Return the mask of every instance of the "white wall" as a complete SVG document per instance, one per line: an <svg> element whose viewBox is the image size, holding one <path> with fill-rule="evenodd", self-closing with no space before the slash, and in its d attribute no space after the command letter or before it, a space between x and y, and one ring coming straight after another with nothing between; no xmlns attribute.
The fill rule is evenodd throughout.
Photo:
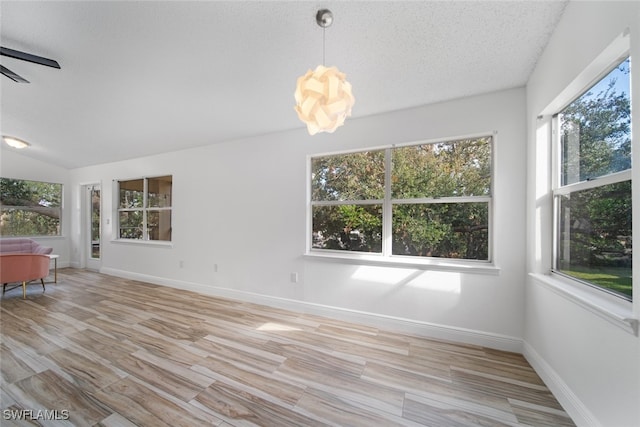
<svg viewBox="0 0 640 427"><path fill-rule="evenodd" d="M102 271L206 292L351 318L371 323L390 325L423 334L459 339L519 351L523 331L525 179L525 100L522 88L349 121L335 133L309 136L303 128L285 132L144 158L79 169L71 171L73 185L100 181L103 186L104 231ZM500 272L496 275L427 271L323 261L305 257L306 186L307 156L311 154L481 133L496 134L495 199L495 260ZM114 215L112 203L113 179L173 174L173 244L170 248L110 242ZM290 277L295 271L299 277L298 283L292 283Z"/></svg>
<svg viewBox="0 0 640 427"><path fill-rule="evenodd" d="M629 27L633 58L640 58L640 2L571 2L531 77L526 90L517 89L349 121L334 134L309 137L303 129L139 159L67 171L3 150L0 175L65 183L65 217L63 225L67 238L51 241L63 260L80 266L80 184L101 182L103 186L103 271L174 286L401 328L412 332L518 350L522 336L526 355L579 425L623 427L640 425L640 345L638 337L559 292L534 275L547 273L550 262L550 208L548 164L539 161L547 156L548 146L536 143L537 117L615 37ZM500 275L404 269L305 259L306 159L311 154L493 131L498 131L495 191L495 259ZM112 180L172 174L174 179L173 246L167 247L111 243L114 215ZM634 293L640 296L640 257L634 257ZM640 224L640 198L634 198L634 224ZM632 105L640 105L640 84L633 85ZM640 164L637 131L634 137L634 165ZM640 182L640 167L634 170L634 195ZM640 67L632 67L632 81L640 82ZM290 282L290 273L299 273L299 283ZM640 115L635 114L633 128L640 129ZM640 246L640 233L634 233L636 246ZM638 301L633 308L636 318L640 312Z"/></svg>
<svg viewBox="0 0 640 427"><path fill-rule="evenodd" d="M71 224L70 220L71 200L71 195L69 181L69 170L59 167L30 158L18 153L11 149L3 148L0 151L0 176L7 178L30 180L57 183L63 184L63 203L62 236L58 237L43 237L33 238L39 243L44 246L53 248L53 253L60 255L58 262L58 268L69 266L70 260L70 242ZM31 149L37 149L37 147L32 147Z"/></svg>
<svg viewBox="0 0 640 427"><path fill-rule="evenodd" d="M570 84L575 90L583 85L581 73L592 66L602 52L628 28L631 46L632 68L632 104L635 116L633 120L633 195L634 247L640 246L640 191L640 141L637 130L640 126L640 115L635 111L640 104L640 68L636 63L640 58L640 2L570 2L554 34L527 85L528 158L527 209L527 269L529 273L526 287L525 354L549 385L565 408L579 425L623 427L640 426L640 340L622 319L616 319L616 311L637 318L640 311L640 257L634 257L634 293L637 299L633 304L611 303L585 292L582 299L570 293L570 289L547 275L551 260L551 212L548 128L547 117L537 121L537 116L549 110Z"/></svg>

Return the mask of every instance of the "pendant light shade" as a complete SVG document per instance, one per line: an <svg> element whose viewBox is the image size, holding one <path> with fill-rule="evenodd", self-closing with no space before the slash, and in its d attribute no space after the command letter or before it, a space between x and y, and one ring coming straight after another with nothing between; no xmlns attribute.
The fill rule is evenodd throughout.
<svg viewBox="0 0 640 427"><path fill-rule="evenodd" d="M299 117L307 126L309 134L313 135L319 132L333 132L340 126L344 124L345 119L351 115L352 107L355 101L352 92L351 84L345 80L346 76L335 67L326 67L320 64L314 71L308 70L306 74L298 78L295 93L296 104L295 109Z"/></svg>
<svg viewBox="0 0 640 427"><path fill-rule="evenodd" d="M333 23L333 14L328 9L320 9L316 15L316 23L323 28L323 65L318 65L315 70L308 70L306 74L298 78L294 95L296 103L295 108L299 118L306 124L310 135L314 135L319 132L333 132L340 126L344 124L345 119L351 115L351 111L355 100L352 94L351 84L345 80L346 75L334 67L324 67L324 30Z"/></svg>

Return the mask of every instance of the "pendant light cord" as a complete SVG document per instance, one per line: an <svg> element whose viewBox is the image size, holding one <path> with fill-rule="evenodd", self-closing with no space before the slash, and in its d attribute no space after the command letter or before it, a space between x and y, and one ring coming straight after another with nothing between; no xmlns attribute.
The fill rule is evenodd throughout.
<svg viewBox="0 0 640 427"><path fill-rule="evenodd" d="M327 67L326 66L325 54L326 36L326 27L323 27L323 66Z"/></svg>
<svg viewBox="0 0 640 427"><path fill-rule="evenodd" d="M333 15L330 10L326 9L322 9L317 11L316 18L316 22L323 30L323 60L322 65L326 67L326 28L332 24L333 20Z"/></svg>

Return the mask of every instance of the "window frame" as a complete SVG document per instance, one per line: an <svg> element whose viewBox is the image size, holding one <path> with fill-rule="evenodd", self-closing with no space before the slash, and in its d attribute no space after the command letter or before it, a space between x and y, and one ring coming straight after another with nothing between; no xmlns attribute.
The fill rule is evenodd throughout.
<svg viewBox="0 0 640 427"><path fill-rule="evenodd" d="M425 268L458 271L462 270L477 273L497 274L500 270L495 267L494 250L494 217L496 160L497 131L480 133L386 145L307 155L307 226L306 233L307 239L305 255L316 258L332 259L376 265L395 265L412 268ZM455 142L483 138L489 139L490 152L489 159L491 169L490 174L489 195L477 196L427 197L415 198L392 198L391 176L392 172L392 149L423 145ZM395 205L410 204L441 204L443 203L486 203L488 212L487 249L487 259L475 259L434 257L394 254L392 250L393 241L392 210ZM385 176L384 181L384 197L380 199L321 201L313 201L312 163L314 159L331 156L374 151L384 151ZM313 208L317 206L337 206L339 205L382 205L382 248L380 252L364 252L313 248Z"/></svg>
<svg viewBox="0 0 640 427"><path fill-rule="evenodd" d="M156 240L148 238L150 235L148 223L148 216L150 212L169 212L171 224L173 221L173 186L174 180L172 174L163 174L161 175L147 176L125 179L121 179L115 180L114 203L115 210L114 233L116 237L113 241L122 242L129 242L133 243L169 245L173 243L173 232L169 240ZM171 203L169 207L149 206L149 180L151 180L165 177L171 177ZM122 182L138 181L143 180L143 198L142 207L130 208L120 208L120 186ZM121 237L120 212L142 212L142 238L135 238ZM173 224L170 228L173 229Z"/></svg>
<svg viewBox="0 0 640 427"><path fill-rule="evenodd" d="M640 330L640 322L637 317L640 312L640 298L630 301L617 297L554 272L552 268L553 235L554 231L552 193L556 157L553 152L554 148L552 124L552 116L565 108L596 82L607 74L602 72L631 55L629 31L625 29L617 36L582 68L578 70L574 78L560 84L555 95L550 97L547 104L536 111L531 111L531 142L528 153L532 158L530 162L529 178L530 192L528 218L532 233L529 240L531 257L527 268L528 280L559 296L564 299L628 333L638 337ZM632 158L635 164L640 164L640 150L635 150L639 139L638 131L632 137ZM637 197L633 202L633 215L637 218L640 202ZM632 192L639 188L640 181L635 178L632 182ZM640 279L636 273L633 279L633 286L637 291ZM639 177L640 169L636 168L632 173ZM638 230L640 222L635 220L634 230ZM640 260L636 257L634 269L639 265ZM639 241L640 235L636 232L635 243ZM632 124L640 119L636 116L632 120ZM635 96L632 90L632 103Z"/></svg>
<svg viewBox="0 0 640 427"><path fill-rule="evenodd" d="M10 180L45 184L58 185L60 193L60 203L58 208L59 214L57 229L58 230L57 234L41 234L19 235L2 235L1 238L16 238L20 237L41 238L58 238L64 236L63 222L64 214L65 192L65 186L63 183L28 179L5 177L1 177L1 178ZM26 206L8 205L5 207L21 208ZM37 211L37 209L21 209L28 211ZM3 209L6 205L0 205ZM0 213L1 215L1 208Z"/></svg>
<svg viewBox="0 0 640 427"><path fill-rule="evenodd" d="M560 241L560 197L587 190L599 188L627 181L633 182L633 163L628 169L584 180L562 185L562 132L560 120L560 116L565 109L589 91L617 67L631 57L629 48L601 69L599 73L578 91L566 102L557 107L551 115L551 162L551 182L552 214L551 231L552 235L551 262L550 273L560 278L566 283L586 287L597 293L618 299L632 304L633 298L588 281L577 278L561 271L558 266ZM633 151L633 136L631 142ZM629 95L631 99L631 89Z"/></svg>

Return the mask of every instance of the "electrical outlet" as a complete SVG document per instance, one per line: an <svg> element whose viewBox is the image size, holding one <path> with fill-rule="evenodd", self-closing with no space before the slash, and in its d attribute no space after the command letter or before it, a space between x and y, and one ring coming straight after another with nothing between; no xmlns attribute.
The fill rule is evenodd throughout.
<svg viewBox="0 0 640 427"><path fill-rule="evenodd" d="M214 272L218 272L218 264L214 264L213 269Z"/></svg>
<svg viewBox="0 0 640 427"><path fill-rule="evenodd" d="M179 261L179 266L180 268L184 268L184 261L182 260Z"/></svg>
<svg viewBox="0 0 640 427"><path fill-rule="evenodd" d="M298 283L298 273L296 272L292 272L290 275L290 279L292 283Z"/></svg>

